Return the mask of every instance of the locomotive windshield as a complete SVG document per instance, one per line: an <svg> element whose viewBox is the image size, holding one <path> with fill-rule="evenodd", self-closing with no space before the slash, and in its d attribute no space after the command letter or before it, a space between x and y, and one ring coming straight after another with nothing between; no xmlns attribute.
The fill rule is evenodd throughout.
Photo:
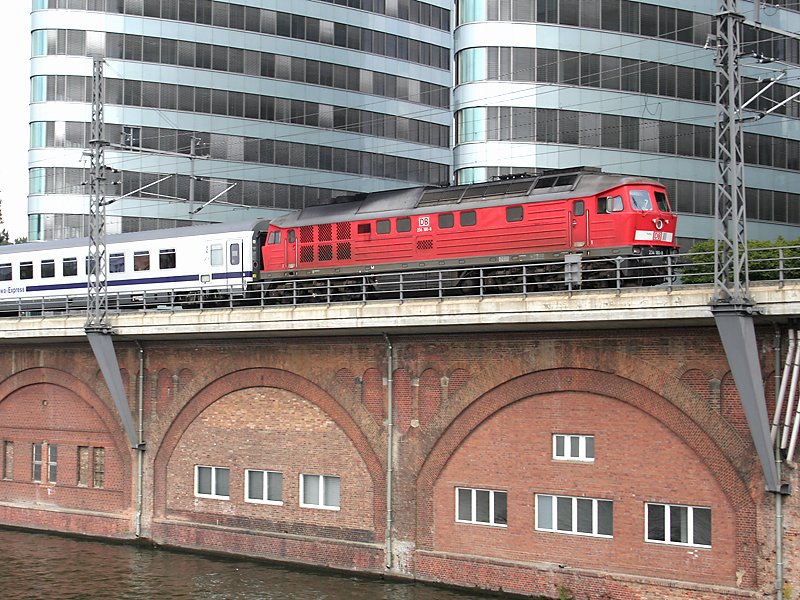
<svg viewBox="0 0 800 600"><path fill-rule="evenodd" d="M656 202L657 206L660 211L665 212L669 212L670 210L669 204L665 193L660 191L655 191Z"/></svg>
<svg viewBox="0 0 800 600"><path fill-rule="evenodd" d="M651 198L649 192L645 190L630 190L631 203L633 210L648 211L653 210Z"/></svg>

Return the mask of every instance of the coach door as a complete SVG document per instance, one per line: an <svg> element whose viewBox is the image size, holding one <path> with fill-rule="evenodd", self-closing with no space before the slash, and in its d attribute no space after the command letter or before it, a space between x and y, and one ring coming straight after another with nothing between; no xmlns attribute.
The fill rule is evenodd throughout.
<svg viewBox="0 0 800 600"><path fill-rule="evenodd" d="M245 273L245 262L243 259L243 240L228 240L226 244L227 248L226 257L226 268L229 280L232 285L236 285L239 281L242 285L246 285L246 276L250 273Z"/></svg>
<svg viewBox="0 0 800 600"><path fill-rule="evenodd" d="M570 244L571 248L582 248L587 245L588 237L588 225L589 227L588 216L584 200L573 200L570 212Z"/></svg>

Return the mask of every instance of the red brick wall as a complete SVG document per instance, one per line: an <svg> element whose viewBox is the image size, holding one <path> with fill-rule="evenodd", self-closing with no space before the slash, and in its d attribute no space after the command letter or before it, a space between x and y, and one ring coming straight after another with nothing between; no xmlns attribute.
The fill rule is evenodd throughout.
<svg viewBox="0 0 800 600"><path fill-rule="evenodd" d="M394 336L395 434L393 449L393 573L429 580L557 597L561 588L580 598L738 598L769 591L774 577L774 502L763 490L763 482L717 335L713 328L606 331ZM145 341L145 451L143 533L159 543L268 557L348 569L384 572L386 445L386 345L382 336L280 339ZM0 438L41 432L24 423L44 391L58 398L44 421L61 443L77 445L108 444L107 463L115 461L117 501L73 494L66 479L55 486L64 518L56 526L48 511L20 508L32 498L17 481L0 481L0 523L22 523L82 532L92 522L94 530L120 536L119 522L130 523L135 494L135 462L87 344L75 344L66 349L22 347L3 349L0 375ZM533 494L540 492L614 499L614 539L608 540L534 531ZM644 543L643 502L650 500L713 507L712 550ZM454 485L508 488L510 527L501 529L454 523ZM298 507L299 473L342 474L342 511L323 511ZM284 505L277 507L242 502L245 467L284 470ZM550 459L552 432L596 434L598 459L592 465L556 464ZM231 466L231 500L197 499L192 491L195 464ZM787 572L798 572L797 501L787 497ZM137 389L138 355L134 345L123 342L116 346L131 397ZM774 364L768 350L760 356L767 375ZM80 415L88 430L73 430L70 418Z"/></svg>

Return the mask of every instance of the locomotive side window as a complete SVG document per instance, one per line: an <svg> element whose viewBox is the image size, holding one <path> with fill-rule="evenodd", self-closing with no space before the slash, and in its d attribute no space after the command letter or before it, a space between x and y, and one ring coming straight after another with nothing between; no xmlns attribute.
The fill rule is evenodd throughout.
<svg viewBox="0 0 800 600"><path fill-rule="evenodd" d="M176 251L173 249L162 249L159 253L159 269L171 269L176 267Z"/></svg>
<svg viewBox="0 0 800 600"><path fill-rule="evenodd" d="M651 199L649 192L645 190L631 190L630 193L632 208L635 210L646 211L653 210Z"/></svg>
<svg viewBox="0 0 800 600"><path fill-rule="evenodd" d="M211 266L219 266L223 264L223 249L221 244L212 244L210 247L210 262Z"/></svg>
<svg viewBox="0 0 800 600"><path fill-rule="evenodd" d="M615 212L620 212L624 209L622 198L621 196L616 196L612 197L598 197L597 202L597 214L609 214Z"/></svg>
<svg viewBox="0 0 800 600"><path fill-rule="evenodd" d="M231 265L238 265L240 262L240 243L234 243L230 245L229 252L229 261Z"/></svg>
<svg viewBox="0 0 800 600"><path fill-rule="evenodd" d="M287 235L287 239L288 243L293 243L296 241L296 237L295 230L290 230Z"/></svg>
<svg viewBox="0 0 800 600"><path fill-rule="evenodd" d="M279 244L281 240L281 231L273 231L269 233L268 238L267 244L272 245Z"/></svg>
<svg viewBox="0 0 800 600"><path fill-rule="evenodd" d="M33 279L33 263L29 261L30 262L24 262L20 264L20 279L25 280L29 279Z"/></svg>
<svg viewBox="0 0 800 600"><path fill-rule="evenodd" d="M369 234L371 230L371 226L370 223L359 223L357 226L357 233L360 234Z"/></svg>
<svg viewBox="0 0 800 600"><path fill-rule="evenodd" d="M669 204L665 193L660 191L655 191L656 203L658 209L663 212L669 212L670 210Z"/></svg>
<svg viewBox="0 0 800 600"><path fill-rule="evenodd" d="M407 232L411 231L411 220L407 216L402 218L398 218L396 222L396 232Z"/></svg>
<svg viewBox="0 0 800 600"><path fill-rule="evenodd" d="M10 281L12 278L12 267L10 263L5 264L0 264L0 281Z"/></svg>
<svg viewBox="0 0 800 600"><path fill-rule="evenodd" d="M510 206L506 208L506 222L515 222L523 220L523 206Z"/></svg>
<svg viewBox="0 0 800 600"><path fill-rule="evenodd" d="M109 273L119 273L124 272L125 268L125 259L123 253L112 253L109 257Z"/></svg>
<svg viewBox="0 0 800 600"><path fill-rule="evenodd" d="M71 257L63 259L62 264L62 276L77 276L77 257Z"/></svg>
<svg viewBox="0 0 800 600"><path fill-rule="evenodd" d="M388 220L378 220L376 223L376 234L389 234L391 231L391 221L387 219Z"/></svg>
<svg viewBox="0 0 800 600"><path fill-rule="evenodd" d="M41 278L50 278L55 277L55 263L54 259L44 259L41 264Z"/></svg>
<svg viewBox="0 0 800 600"><path fill-rule="evenodd" d="M477 221L476 212L474 211L464 211L460 213L460 225L463 227L472 226L476 225Z"/></svg>
<svg viewBox="0 0 800 600"><path fill-rule="evenodd" d="M573 216L583 216L585 213L585 204L583 200L576 200L573 204Z"/></svg>
<svg viewBox="0 0 800 600"><path fill-rule="evenodd" d="M150 270L150 255L149 251L134 251L134 271L146 271Z"/></svg>
<svg viewBox="0 0 800 600"><path fill-rule="evenodd" d="M441 229L450 228L454 227L454 215L451 213L443 213L438 215L438 227Z"/></svg>

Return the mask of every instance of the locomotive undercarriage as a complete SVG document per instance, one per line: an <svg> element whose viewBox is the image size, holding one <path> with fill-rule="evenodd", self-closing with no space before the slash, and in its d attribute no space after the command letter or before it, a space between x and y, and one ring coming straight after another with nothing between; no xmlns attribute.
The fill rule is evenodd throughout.
<svg viewBox="0 0 800 600"><path fill-rule="evenodd" d="M560 259L525 264L491 265L479 265L463 268L377 273L356 273L344 276L316 277L302 277L301 273L290 279L255 283L251 290L251 296L267 303L281 304L366 301L373 299L396 299L466 295L522 294L645 286L669 284L674 277L668 256L618 257L586 258L576 254L569 254Z"/></svg>

